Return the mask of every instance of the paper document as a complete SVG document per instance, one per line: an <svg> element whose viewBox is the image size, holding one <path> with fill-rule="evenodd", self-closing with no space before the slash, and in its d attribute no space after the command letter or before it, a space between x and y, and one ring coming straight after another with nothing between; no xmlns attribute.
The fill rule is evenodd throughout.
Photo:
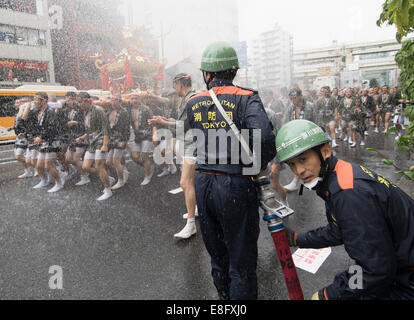
<svg viewBox="0 0 414 320"><path fill-rule="evenodd" d="M324 262L332 252L331 248L317 249L298 249L292 256L295 266L310 273L315 274Z"/></svg>

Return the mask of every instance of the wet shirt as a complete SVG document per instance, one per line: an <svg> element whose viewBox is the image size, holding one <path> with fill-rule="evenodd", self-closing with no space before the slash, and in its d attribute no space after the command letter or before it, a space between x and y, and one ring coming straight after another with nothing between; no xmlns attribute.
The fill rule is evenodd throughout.
<svg viewBox="0 0 414 320"><path fill-rule="evenodd" d="M67 116L68 121L74 121L78 122L78 123L69 127L68 138L69 136L69 142L71 142L85 133L85 122L84 113L77 108L75 107L76 108L71 108L68 113Z"/></svg>
<svg viewBox="0 0 414 320"><path fill-rule="evenodd" d="M190 90L181 101L181 103L177 113L177 121L175 122L169 122L168 124L168 128L173 134L175 136L177 135L177 131L180 127L181 128L183 133L185 134L190 128L189 122L187 120L187 111L186 106L189 99L195 95L195 90Z"/></svg>
<svg viewBox="0 0 414 320"><path fill-rule="evenodd" d="M137 107L131 106L129 110L130 114L130 123L134 131L135 138L135 142L139 143L144 140L152 140L152 126L148 124L148 120L152 119L153 113L150 108L141 104Z"/></svg>
<svg viewBox="0 0 414 320"><path fill-rule="evenodd" d="M392 112L395 104L394 96L390 94L380 94L378 100L378 105L381 112Z"/></svg>
<svg viewBox="0 0 414 320"><path fill-rule="evenodd" d="M333 246L343 245L349 255L363 271L363 289L352 289L348 286L351 275L348 270L337 274L332 284L325 289L325 293L328 299L350 299L389 291L390 286L396 283L406 287L414 265L414 200L390 181L363 166L343 161L333 157L329 161L328 176L317 189L317 193L325 202L328 225L305 233L297 234L297 244L302 248L323 248Z"/></svg>
<svg viewBox="0 0 414 320"><path fill-rule="evenodd" d="M128 142L130 135L130 120L128 111L124 107L120 107L116 112L111 109L108 114L108 118L110 129L110 133L109 148L118 148L118 144L122 142Z"/></svg>
<svg viewBox="0 0 414 320"><path fill-rule="evenodd" d="M100 107L93 105L90 110L90 111L86 113L85 118L85 125L86 131L88 135L88 145L89 143L88 151L93 152L99 149L103 146L103 142L104 136L110 136L110 132L109 121L107 116L104 110Z"/></svg>
<svg viewBox="0 0 414 320"><path fill-rule="evenodd" d="M374 98L373 100L372 96L366 95L368 96L361 96L362 105L367 112L371 112L375 111L376 105L375 107Z"/></svg>
<svg viewBox="0 0 414 320"><path fill-rule="evenodd" d="M351 121L351 116L353 108L355 104L353 98L348 98L344 97L341 101L338 107L338 111L341 116L342 120L347 122Z"/></svg>
<svg viewBox="0 0 414 320"><path fill-rule="evenodd" d="M314 113L314 104L311 102L304 99L303 100L302 105L300 109L301 110L297 112L297 110L296 106L292 103L290 103L289 108L288 106L287 122L295 120L308 120L314 122L316 121Z"/></svg>
<svg viewBox="0 0 414 320"><path fill-rule="evenodd" d="M325 123L334 119L335 114L335 110L338 106L336 99L332 97L327 98L323 97L322 97L316 101L316 112L319 119L324 123Z"/></svg>
<svg viewBox="0 0 414 320"><path fill-rule="evenodd" d="M189 124L192 129L199 129L194 133L194 141L197 146L197 171L210 171L231 174L242 174L245 164L242 160L240 143L232 133L230 127L214 103L208 91L206 91L192 97L187 104L187 111ZM257 92L235 86L230 81L214 81L210 85L229 118L233 121L239 130L248 129L248 135L245 140L253 151L253 129L261 129L261 134L256 136L261 147L259 167L264 168L276 156L275 143L275 137L272 131L272 126Z"/></svg>
<svg viewBox="0 0 414 320"><path fill-rule="evenodd" d="M39 137L46 143L51 143L59 138L59 121L56 113L52 109L48 107L43 113L39 112L37 114L37 124L39 129L38 133L38 137Z"/></svg>

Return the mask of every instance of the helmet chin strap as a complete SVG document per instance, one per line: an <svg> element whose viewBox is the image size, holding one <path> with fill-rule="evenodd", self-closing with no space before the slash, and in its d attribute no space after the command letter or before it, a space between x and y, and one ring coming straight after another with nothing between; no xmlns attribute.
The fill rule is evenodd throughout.
<svg viewBox="0 0 414 320"><path fill-rule="evenodd" d="M209 80L207 80L207 74L208 72L206 71L201 72L203 73L203 78L207 88L207 90L210 90L209 85L212 80L212 78L211 76Z"/></svg>

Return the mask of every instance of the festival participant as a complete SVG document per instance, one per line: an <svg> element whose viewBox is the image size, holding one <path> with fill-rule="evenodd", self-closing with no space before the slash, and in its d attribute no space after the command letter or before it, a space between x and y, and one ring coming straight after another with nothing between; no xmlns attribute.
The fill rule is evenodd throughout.
<svg viewBox="0 0 414 320"><path fill-rule="evenodd" d="M405 118L404 113L405 109L410 102L403 93L399 93L397 100L398 105L397 105L396 109L396 113L393 120L395 125L396 129L397 136L396 136L395 140L399 140L404 133L403 130L406 130L405 134L408 134L408 129L410 124L410 120L406 117Z"/></svg>
<svg viewBox="0 0 414 320"><path fill-rule="evenodd" d="M129 147L131 151L131 158L135 163L144 168L144 179L140 185L145 186L151 182L155 169L150 156L154 149L154 145L152 141L153 131L153 127L147 123L153 116L153 112L147 105L143 104L143 98L147 96L147 94L133 93L130 96L130 111L129 109L131 125L134 133L134 140Z"/></svg>
<svg viewBox="0 0 414 320"><path fill-rule="evenodd" d="M357 96L354 100L355 104L352 111L350 118L350 125L349 123L353 143L349 146L352 148L355 148L357 144L357 138L356 134L358 133L361 137L361 141L360 145L365 147L365 133L367 129L365 120L367 119L366 112L362 105L362 98Z"/></svg>
<svg viewBox="0 0 414 320"><path fill-rule="evenodd" d="M379 131L380 119L381 118L384 126L384 130L383 133L387 133L388 131L390 119L395 106L394 96L388 92L388 86L384 85L382 88L381 94L379 96L377 107L378 114L377 115L377 123L376 132Z"/></svg>
<svg viewBox="0 0 414 320"><path fill-rule="evenodd" d="M337 100L330 95L330 87L322 87L321 90L322 96L317 100L316 105L316 111L318 118L318 124L326 129L330 134L332 141L332 147L334 148L338 146L336 142L336 121L338 121L338 107Z"/></svg>
<svg viewBox="0 0 414 320"><path fill-rule="evenodd" d="M81 92L77 95L80 99L80 105L85 113L85 123L86 133L75 140L77 144L88 143L88 147L84 157L82 169L91 174L97 175L104 186L103 194L96 200L101 201L106 200L112 196L111 186L115 183L115 179L108 176L108 173L105 164L108 154L110 130L108 118L104 111L101 107L93 105L90 96L87 92Z"/></svg>
<svg viewBox="0 0 414 320"><path fill-rule="evenodd" d="M130 137L130 119L128 111L121 106L122 100L121 95L113 95L111 98L110 108L108 116L110 128L109 153L105 164L110 168L115 169L118 179L117 183L110 189L115 190L122 188L128 180L129 174L128 170L124 170L125 168L122 162L127 144Z"/></svg>
<svg viewBox="0 0 414 320"><path fill-rule="evenodd" d="M373 116L375 116L374 120L371 123L371 125L375 126L374 132L377 133L379 133L379 127L380 123L379 122L380 116L380 112L378 107L379 103L379 95L380 97L379 87L377 86L375 86L370 94L372 96L374 105L376 106L374 113L373 111Z"/></svg>
<svg viewBox="0 0 414 320"><path fill-rule="evenodd" d="M184 190L184 194L187 211L187 222L184 228L178 233L173 236L180 239L186 239L196 234L197 230L195 222L196 202L194 185L195 169L194 146L192 139L185 139L186 135L188 138L190 129L187 117L187 102L195 94L195 90L192 89L192 80L190 75L184 73L180 73L174 77L173 84L178 96L182 98L180 108L179 108L177 121L172 121L163 117L155 117L148 122L154 125L167 127L176 134L179 133L178 129L181 125L183 136L177 136L178 150L183 158L183 162L180 183L181 188Z"/></svg>
<svg viewBox="0 0 414 320"><path fill-rule="evenodd" d="M158 148L162 149L161 150L161 155L167 159L172 158L171 153L174 153L176 142L176 138L170 138L162 137L158 138L157 133L157 128L158 127L154 126L154 131L153 142L156 146L159 142ZM181 100L175 91L170 93L165 96L168 98L168 102L164 107L162 116L171 121L176 121L178 114L177 115L178 110ZM177 172L177 168L174 162L170 164L165 163L161 164L162 172L156 176L161 177L171 174L175 174Z"/></svg>
<svg viewBox="0 0 414 320"><path fill-rule="evenodd" d="M26 163L28 166L33 168L34 172L34 177L39 175L36 168L39 154L39 145L33 142L34 138L38 135L39 131L39 127L37 123L37 119L38 111L33 102L30 101L24 104L24 109L22 117L24 129L24 136L28 142L28 146L25 158L26 158ZM46 179L47 185L51 182L51 179L48 175L49 179Z"/></svg>
<svg viewBox="0 0 414 320"><path fill-rule="evenodd" d="M354 105L355 105L354 100L352 96L352 92L353 92L351 88L347 88L345 92L345 97L341 101L338 107L338 111L341 124L342 134L344 135L343 142L349 142L350 145L354 144L353 143L351 130L349 126L351 120L351 116Z"/></svg>
<svg viewBox="0 0 414 320"><path fill-rule="evenodd" d="M25 136L24 122L22 118L25 108L24 104L30 101L26 98L24 99L17 99L15 102L15 106L17 113L13 127L7 129L8 132L14 130L16 135L16 139L14 149L14 155L16 160L21 163L24 169L24 173L18 176L19 179L27 178L33 176L33 171L32 173L31 167L26 161L26 156L28 148L28 141Z"/></svg>
<svg viewBox="0 0 414 320"><path fill-rule="evenodd" d="M65 161L69 166L69 178L73 177L77 169L77 171L81 172L81 176L88 174L82 171L82 158L85 151L86 145L80 145L76 144L76 138L84 134L85 130L84 115L80 107L76 101L76 93L72 92L67 92L66 99L63 104L63 109L68 109L67 114L67 122L68 130L66 138L68 146L65 156Z"/></svg>
<svg viewBox="0 0 414 320"><path fill-rule="evenodd" d="M51 177L55 180L55 186L47 192L51 193L57 192L63 189L67 173L59 171L56 167L57 154L61 149L61 145L59 140L58 121L55 112L48 105L48 95L42 91L35 94L34 101L35 106L38 112L37 117L37 124L39 129L38 134L34 139L32 143L39 145L39 156L37 161L36 168L41 178L41 182L33 188L41 188L47 186L46 173L49 173Z"/></svg>
<svg viewBox="0 0 414 320"><path fill-rule="evenodd" d="M289 95L290 103L288 106L288 111L285 123L297 119L305 119L311 121L316 121L315 109L314 104L309 100L305 100L302 93L301 89L296 87L290 88ZM297 191L299 188L299 179L295 176L289 184L283 187L289 192Z"/></svg>
<svg viewBox="0 0 414 320"><path fill-rule="evenodd" d="M369 135L368 130L373 120L374 122L375 120L375 114L376 106L375 106L373 98L368 93L368 89L363 89L361 92L361 98L362 106L365 111L367 116L365 121L367 130L365 131L364 135Z"/></svg>

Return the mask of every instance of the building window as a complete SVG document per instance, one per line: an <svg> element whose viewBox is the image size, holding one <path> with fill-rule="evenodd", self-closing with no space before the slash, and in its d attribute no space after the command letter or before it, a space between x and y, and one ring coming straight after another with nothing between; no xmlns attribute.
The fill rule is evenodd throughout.
<svg viewBox="0 0 414 320"><path fill-rule="evenodd" d="M16 27L16 43L22 45L28 45L28 28Z"/></svg>
<svg viewBox="0 0 414 320"><path fill-rule="evenodd" d="M45 46L46 44L45 37L46 39L46 32L41 30L34 29L21 27L17 27L9 25L0 25L0 42L4 42L14 44L36 46Z"/></svg>
<svg viewBox="0 0 414 320"><path fill-rule="evenodd" d="M8 43L16 43L15 34L15 29L13 26L7 25L0 25L0 41L2 41Z"/></svg>
<svg viewBox="0 0 414 320"><path fill-rule="evenodd" d="M46 46L46 32L41 30L39 32L39 40L38 45L41 46Z"/></svg>

